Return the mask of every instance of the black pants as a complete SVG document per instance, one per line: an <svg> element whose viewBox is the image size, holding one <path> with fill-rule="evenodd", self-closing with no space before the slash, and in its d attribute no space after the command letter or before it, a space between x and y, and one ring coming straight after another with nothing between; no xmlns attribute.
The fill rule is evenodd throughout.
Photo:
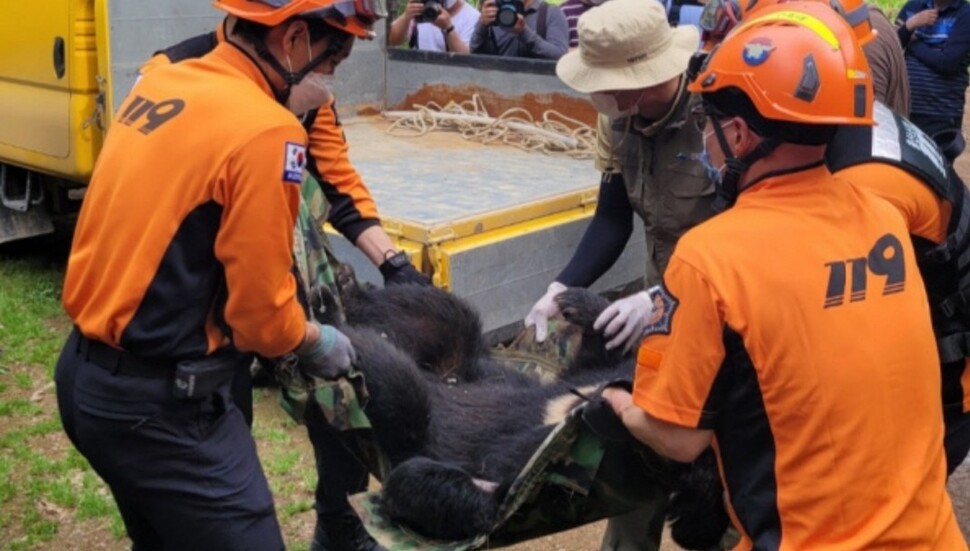
<svg viewBox="0 0 970 551"><path fill-rule="evenodd" d="M364 466L343 444L337 430L330 426L317 405L311 402L308 406L305 421L309 438L314 449L318 479L315 495L315 509L319 518L333 517L351 511L347 499L349 495L367 490L368 472Z"/></svg>
<svg viewBox="0 0 970 551"><path fill-rule="evenodd" d="M182 402L173 398L172 380L143 378L116 374L90 361L80 349L77 331L71 333L58 361L55 376L61 421L72 443L111 488L135 551L156 550L278 550L284 547L272 499L248 426L230 397L229 383L206 398Z"/></svg>

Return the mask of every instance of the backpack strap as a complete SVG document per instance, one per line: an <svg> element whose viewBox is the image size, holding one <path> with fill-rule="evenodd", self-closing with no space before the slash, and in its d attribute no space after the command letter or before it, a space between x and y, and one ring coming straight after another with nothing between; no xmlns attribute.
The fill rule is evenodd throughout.
<svg viewBox="0 0 970 551"><path fill-rule="evenodd" d="M418 49L418 25L412 21L412 30L409 41L409 49Z"/></svg>
<svg viewBox="0 0 970 551"><path fill-rule="evenodd" d="M159 54L164 54L172 64L188 59L199 58L213 50L218 45L217 32L213 31L186 39L179 43L159 51L154 52L153 56Z"/></svg>

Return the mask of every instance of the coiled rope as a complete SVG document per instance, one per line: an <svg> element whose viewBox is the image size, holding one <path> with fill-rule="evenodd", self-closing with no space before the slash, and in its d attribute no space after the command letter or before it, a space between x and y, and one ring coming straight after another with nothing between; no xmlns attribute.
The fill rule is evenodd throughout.
<svg viewBox="0 0 970 551"><path fill-rule="evenodd" d="M393 136L421 136L436 130L457 131L466 139L488 144L498 142L524 150L553 154L562 154L581 159L591 158L595 154L596 132L589 125L551 109L543 112L541 120L536 121L530 113L522 108L510 108L497 117L490 116L480 96L476 93L471 99L463 102L450 101L444 106L432 101L424 105L414 105L414 111L384 111L384 116L395 121L386 131Z"/></svg>

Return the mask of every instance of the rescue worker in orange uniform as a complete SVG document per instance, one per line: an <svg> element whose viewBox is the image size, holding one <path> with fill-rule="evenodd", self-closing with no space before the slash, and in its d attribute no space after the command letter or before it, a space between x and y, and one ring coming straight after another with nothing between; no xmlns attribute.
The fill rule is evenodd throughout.
<svg viewBox="0 0 970 551"><path fill-rule="evenodd" d="M731 33L709 58L689 89L702 96L705 151L722 176L718 186L728 209L688 231L677 244L659 292L664 314L651 320L639 351L633 393L611 388L603 393L632 434L674 460L689 461L713 443L719 461L732 520L743 536L738 549L967 549L946 493L939 372L927 300L906 225L893 205L833 174L825 167L825 149L838 125L872 125L872 101L870 69L847 23L781 17L748 22Z"/></svg>
<svg viewBox="0 0 970 551"><path fill-rule="evenodd" d="M313 242L321 241L323 222L328 221L372 261L383 275L385 285L413 283L430 286L430 280L415 269L403 252L397 251L381 226L375 203L361 177L350 163L347 143L337 115L333 94L320 108L302 110L292 96L288 106L297 114L308 134L309 143L307 168L313 177L304 181L304 197L314 196L315 200L306 205L308 213L317 219L306 223L315 227ZM347 496L366 490L369 477L367 470L345 447L334 430L316 411L312 408L295 408L308 413L296 421L305 425L314 450L317 473L314 508L317 515L316 526L310 546L311 551L371 551L379 548L348 503ZM141 67L141 75L157 68L203 56L225 40L227 32L225 20L213 32L192 37L159 52ZM373 39L372 22L351 17L338 26L360 39ZM245 402L249 387L240 390L242 396L236 395L237 404Z"/></svg>
<svg viewBox="0 0 970 551"><path fill-rule="evenodd" d="M356 356L348 339L334 328L309 321L297 300L292 258L294 226L306 161L306 132L286 107L295 86L322 91L320 84L349 53L355 37L331 22L378 15L367 1L336 5L330 0L218 0L214 6L229 12L234 32L208 55L144 75L120 107L99 157L78 222L64 286L63 304L76 325L59 358L55 376L61 420L71 441L111 488L135 549L283 549L283 543L271 496L247 426L229 390L236 375L249 368L249 352L274 357L296 352L307 375L330 378L345 374ZM322 103L326 97L319 91L303 101Z"/></svg>
<svg viewBox="0 0 970 551"><path fill-rule="evenodd" d="M831 171L874 192L896 206L906 221L930 302L942 373L942 397L946 432L944 440L948 475L953 473L970 452L970 295L970 193L932 139L901 114L890 110L877 93L873 113L876 125L870 127L846 125L838 129L826 152L826 163ZM701 20L710 29L704 33L707 51L739 22L743 23L756 18L787 17L786 12L793 9L823 21L834 15L821 4L764 0L739 6L734 0L715 0L704 9L708 17ZM835 0L831 3L853 28L856 37L863 46L875 41L872 25L861 15L868 7L861 2ZM701 53L693 63L698 67L705 54Z"/></svg>

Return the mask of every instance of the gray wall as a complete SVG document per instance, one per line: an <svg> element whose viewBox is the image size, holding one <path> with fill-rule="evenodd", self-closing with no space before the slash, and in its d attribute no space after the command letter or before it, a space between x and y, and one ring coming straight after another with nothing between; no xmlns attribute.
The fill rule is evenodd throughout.
<svg viewBox="0 0 970 551"><path fill-rule="evenodd" d="M140 67L154 52L196 35L212 31L223 18L224 13L212 7L209 1L190 0L115 0L108 3L110 26L113 98L114 108L119 106L134 83ZM335 90L343 105L364 104L380 104L384 95L385 80L384 28L380 26L378 37L370 41L358 40L350 57L337 71L338 81Z"/></svg>

